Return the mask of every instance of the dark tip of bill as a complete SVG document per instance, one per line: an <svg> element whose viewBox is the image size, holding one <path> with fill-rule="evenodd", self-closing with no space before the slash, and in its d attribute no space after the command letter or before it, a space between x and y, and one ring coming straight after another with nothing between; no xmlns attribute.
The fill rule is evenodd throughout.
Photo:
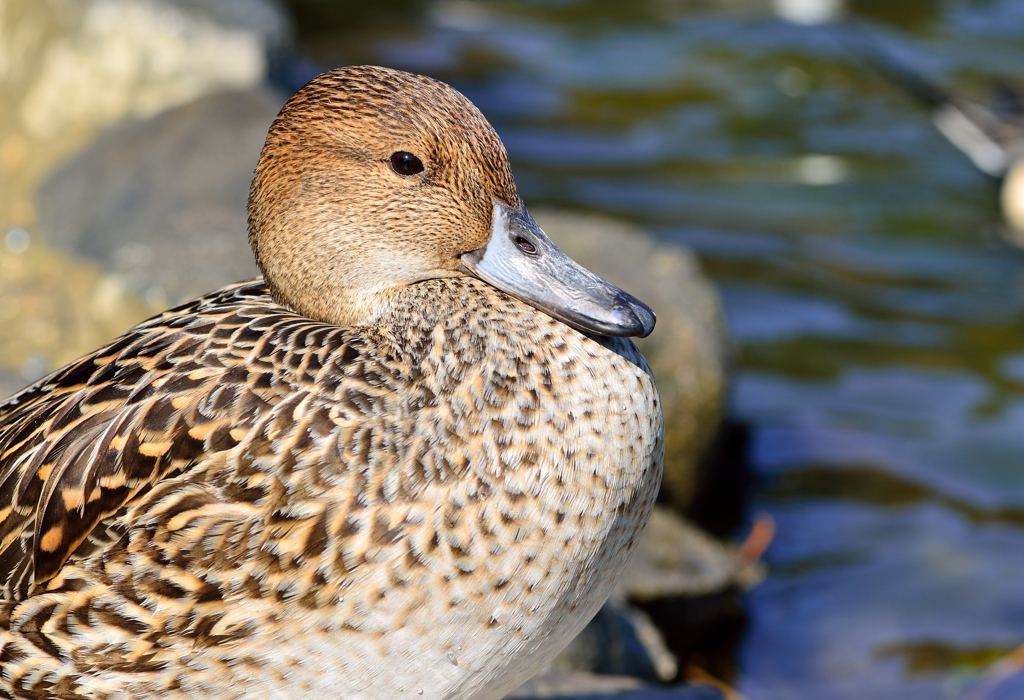
<svg viewBox="0 0 1024 700"><path fill-rule="evenodd" d="M638 305L633 307L634 314L637 316L639 322L642 327L642 333L639 334L639 337L647 337L653 332L656 322L656 315L651 309L638 301Z"/></svg>
<svg viewBox="0 0 1024 700"><path fill-rule="evenodd" d="M654 329L656 322L656 316L652 309L645 304L628 293L620 291L617 301L622 306L630 311L635 320L635 324L626 335L640 337L647 337Z"/></svg>

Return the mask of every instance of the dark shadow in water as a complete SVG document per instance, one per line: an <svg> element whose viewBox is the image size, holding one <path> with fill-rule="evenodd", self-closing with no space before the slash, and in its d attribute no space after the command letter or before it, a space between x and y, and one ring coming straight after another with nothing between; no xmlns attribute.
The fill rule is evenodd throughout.
<svg viewBox="0 0 1024 700"><path fill-rule="evenodd" d="M678 659L680 675L676 680L682 680L690 666L694 666L727 683L732 683L737 677L736 652L747 628L748 618L741 592L734 589L715 594L696 597L680 597L650 601L629 601L636 607L646 612L659 628L668 647Z"/></svg>
<svg viewBox="0 0 1024 700"><path fill-rule="evenodd" d="M941 4L938 0L900 0L896 2L889 0L849 0L848 9L850 13L865 18L890 24L905 29L921 29L938 20Z"/></svg>
<svg viewBox="0 0 1024 700"><path fill-rule="evenodd" d="M635 606L645 611L660 630L669 648L677 657L680 676L675 680L684 680L689 666L695 666L726 682L732 682L737 676L737 649L747 629L748 617L742 592L734 588L715 594L695 597L681 596L666 599L629 601ZM752 494L754 479L750 463L751 426L735 418L726 418L701 467L699 480L692 503L686 517L716 537L727 538L732 537L744 522Z"/></svg>
<svg viewBox="0 0 1024 700"><path fill-rule="evenodd" d="M725 538L733 536L744 521L752 493L754 482L750 461L751 428L748 423L728 417L723 424L703 463L694 499L686 515L693 522L715 536Z"/></svg>
<svg viewBox="0 0 1024 700"><path fill-rule="evenodd" d="M959 514L974 524L1000 524L1024 526L1024 510L1012 508L984 509L910 480L904 479L879 467L864 465L839 468L813 465L787 471L774 479L765 491L766 498L776 500L834 499L860 502L883 506L907 506L923 503L937 503Z"/></svg>
<svg viewBox="0 0 1024 700"><path fill-rule="evenodd" d="M791 561L779 562L773 561L771 565L771 575L779 577L798 577L817 570L829 570L868 562L870 558L868 551L842 551L799 558Z"/></svg>

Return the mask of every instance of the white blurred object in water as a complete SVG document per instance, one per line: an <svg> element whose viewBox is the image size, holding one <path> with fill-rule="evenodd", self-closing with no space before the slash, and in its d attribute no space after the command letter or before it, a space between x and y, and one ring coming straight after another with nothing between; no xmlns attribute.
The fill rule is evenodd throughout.
<svg viewBox="0 0 1024 700"><path fill-rule="evenodd" d="M1001 203L1007 223L1016 231L1024 233L1024 161L1016 163L1009 171L1003 183L1001 191ZM1014 241L1019 237L1015 236Z"/></svg>
<svg viewBox="0 0 1024 700"><path fill-rule="evenodd" d="M1000 177L1005 174L1010 163L1010 156L1004 147L992 138L982 126L981 113L972 118L967 109L976 106L965 103L955 103L951 101L938 107L933 114L933 121L945 137L973 161L980 170L994 177ZM989 120L994 121L990 114Z"/></svg>
<svg viewBox="0 0 1024 700"><path fill-rule="evenodd" d="M795 163L795 177L800 183L816 186L823 186L836 184L848 179L849 169L845 159L834 155L812 154L798 158Z"/></svg>
<svg viewBox="0 0 1024 700"><path fill-rule="evenodd" d="M803 25L811 25L820 24L838 19L842 14L844 7L844 0L772 0L773 9L778 16L790 22Z"/></svg>

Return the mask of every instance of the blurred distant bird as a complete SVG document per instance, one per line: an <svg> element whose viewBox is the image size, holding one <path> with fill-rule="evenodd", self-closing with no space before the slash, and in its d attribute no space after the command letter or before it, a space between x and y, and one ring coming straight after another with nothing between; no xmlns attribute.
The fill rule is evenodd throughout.
<svg viewBox="0 0 1024 700"><path fill-rule="evenodd" d="M842 43L931 109L933 121L941 132L983 172L1001 181L1001 205L1006 222L1019 234L1013 242L1024 243L1024 202L1024 97L1010 85L1000 81L995 82L996 91L990 105L984 106L953 95L901 59L874 34L856 24L845 24L841 36Z"/></svg>

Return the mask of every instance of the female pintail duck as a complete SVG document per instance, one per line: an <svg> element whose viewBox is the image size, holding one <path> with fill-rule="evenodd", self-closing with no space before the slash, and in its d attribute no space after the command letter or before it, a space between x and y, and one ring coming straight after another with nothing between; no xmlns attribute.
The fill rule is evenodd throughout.
<svg viewBox="0 0 1024 700"><path fill-rule="evenodd" d="M373 66L326 72L298 91L273 123L257 168L249 201L249 233L263 279L231 286L159 315L0 404L0 696L24 698L196 698L497 699L539 670L581 629L607 597L648 519L660 478L663 431L658 395L645 361L626 336L648 335L655 321L648 307L572 262L549 241L518 197L504 147L482 114L456 90L434 80Z"/></svg>

